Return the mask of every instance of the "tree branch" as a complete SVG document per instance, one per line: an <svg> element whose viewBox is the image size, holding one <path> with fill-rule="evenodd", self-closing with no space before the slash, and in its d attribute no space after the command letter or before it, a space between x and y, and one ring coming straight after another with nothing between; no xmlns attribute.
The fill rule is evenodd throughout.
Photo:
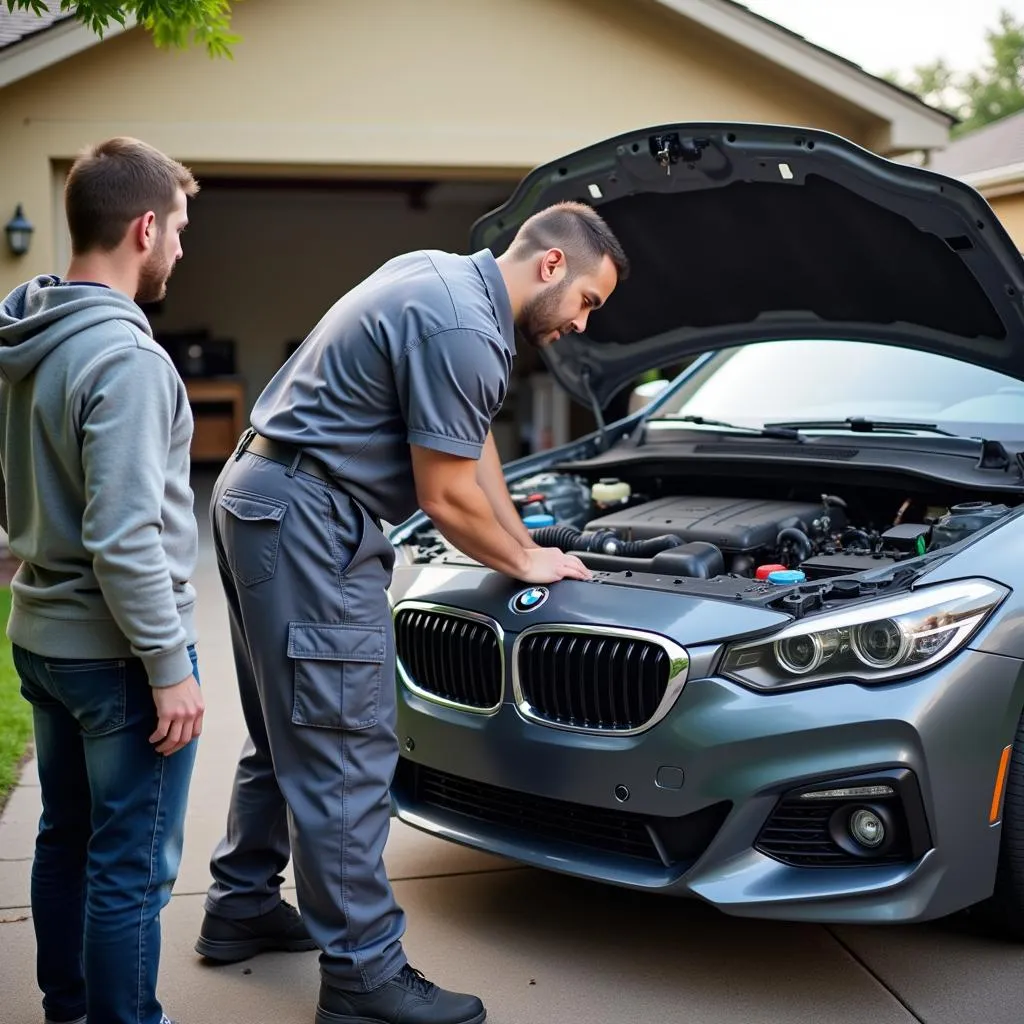
<svg viewBox="0 0 1024 1024"><path fill-rule="evenodd" d="M101 39L112 23L124 27L129 16L134 16L138 23L151 35L156 46L165 49L172 47L182 49L195 45L204 47L211 58L233 58L232 48L241 38L230 33L230 0L94 0L60 0L60 12L74 16ZM47 0L3 0L9 12L20 10L43 16L51 12Z"/></svg>

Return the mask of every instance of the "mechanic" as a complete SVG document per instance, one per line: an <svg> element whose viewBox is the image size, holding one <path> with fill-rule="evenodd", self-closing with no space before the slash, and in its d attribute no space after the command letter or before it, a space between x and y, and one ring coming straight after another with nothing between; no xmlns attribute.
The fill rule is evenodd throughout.
<svg viewBox="0 0 1024 1024"><path fill-rule="evenodd" d="M440 989L408 964L401 942L406 920L392 892L382 858L389 829L389 787L397 764L395 654L388 598L395 552L381 528L422 509L454 546L499 572L533 584L591 576L576 556L533 544L509 496L490 426L504 399L515 350L514 330L538 347L583 327L628 272L628 260L604 220L586 204L562 203L537 213L523 224L503 256L418 251L393 258L334 304L259 396L248 429L214 485L211 515L248 735L237 768L225 835L211 858L212 883L196 950L213 961L236 962L264 950L321 949L317 1024L400 1021L404 1024L469 1024L486 1018L480 999ZM281 873L292 854L300 914L280 897Z"/></svg>

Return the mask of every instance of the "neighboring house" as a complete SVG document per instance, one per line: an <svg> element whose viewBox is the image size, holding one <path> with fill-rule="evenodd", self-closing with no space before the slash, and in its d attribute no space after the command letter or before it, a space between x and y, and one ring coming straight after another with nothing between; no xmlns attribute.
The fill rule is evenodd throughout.
<svg viewBox="0 0 1024 1024"><path fill-rule="evenodd" d="M932 153L929 166L936 171L960 178L982 193L1021 251L1024 252L1024 109L959 138L943 150Z"/></svg>
<svg viewBox="0 0 1024 1024"><path fill-rule="evenodd" d="M78 148L116 132L140 136L189 164L201 179L181 262L162 308L151 313L154 329L177 354L188 377L197 413L196 457L222 457L252 401L289 351L341 293L394 253L422 246L464 250L472 221L504 199L524 171L564 152L638 126L685 120L769 121L828 129L883 155L896 156L946 146L951 119L912 96L729 0L292 0L248 0L234 8L233 27L242 37L233 61L211 61L202 50L161 52L139 28L110 31L102 42L60 11L56 0L48 20L0 13L0 223L20 205L36 229L30 253L17 259L0 249L0 291L37 272L62 272L69 257L60 204L63 177ZM541 391L523 383L531 367L525 354L496 432L504 455L518 454L521 430L531 430L531 399ZM576 411L571 427L556 422L551 441L588 425L588 413Z"/></svg>

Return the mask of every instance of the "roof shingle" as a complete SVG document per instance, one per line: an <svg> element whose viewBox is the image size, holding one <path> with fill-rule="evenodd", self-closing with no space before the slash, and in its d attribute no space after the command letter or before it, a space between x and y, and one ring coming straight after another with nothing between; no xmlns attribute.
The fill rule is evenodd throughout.
<svg viewBox="0 0 1024 1024"><path fill-rule="evenodd" d="M933 152L930 167L938 172L954 176L961 176L1024 163L1024 109L976 130L956 140L943 150Z"/></svg>
<svg viewBox="0 0 1024 1024"><path fill-rule="evenodd" d="M0 49L12 45L49 27L55 23L73 16L72 12L60 10L60 0L47 0L47 14L38 15L31 11L23 11L9 12L5 3L0 2Z"/></svg>

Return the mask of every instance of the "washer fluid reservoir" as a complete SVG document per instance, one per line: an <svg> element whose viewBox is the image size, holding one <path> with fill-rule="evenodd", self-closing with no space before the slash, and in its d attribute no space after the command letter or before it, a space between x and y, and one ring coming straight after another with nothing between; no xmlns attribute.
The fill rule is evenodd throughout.
<svg viewBox="0 0 1024 1024"><path fill-rule="evenodd" d="M939 548L957 542L986 527L1009 513L1011 509L1003 504L994 505L986 501L964 503L953 506L933 527L931 549Z"/></svg>

